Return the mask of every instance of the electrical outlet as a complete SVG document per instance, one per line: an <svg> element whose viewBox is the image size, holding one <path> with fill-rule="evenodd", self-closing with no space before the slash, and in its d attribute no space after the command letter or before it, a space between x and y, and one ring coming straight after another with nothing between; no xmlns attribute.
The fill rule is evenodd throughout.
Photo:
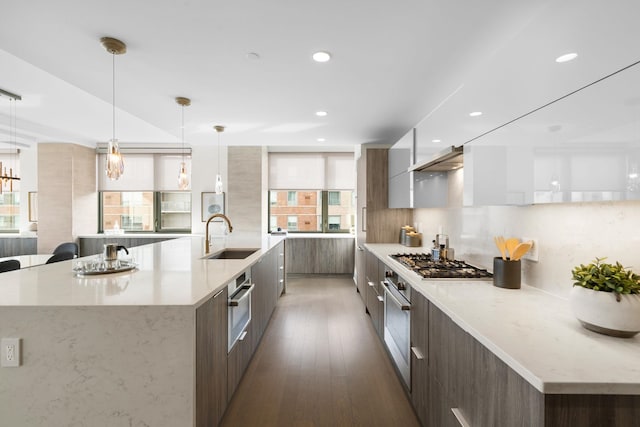
<svg viewBox="0 0 640 427"><path fill-rule="evenodd" d="M21 338L2 338L0 341L0 367L19 367L21 360Z"/></svg>
<svg viewBox="0 0 640 427"><path fill-rule="evenodd" d="M528 241L532 241L533 243L532 247L531 248L522 258L530 261L537 262L539 261L539 244L537 239L533 238L523 237L522 240L524 242Z"/></svg>

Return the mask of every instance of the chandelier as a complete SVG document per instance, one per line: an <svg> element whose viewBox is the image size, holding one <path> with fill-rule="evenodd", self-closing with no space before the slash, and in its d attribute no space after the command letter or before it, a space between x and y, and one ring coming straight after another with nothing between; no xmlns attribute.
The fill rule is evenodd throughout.
<svg viewBox="0 0 640 427"><path fill-rule="evenodd" d="M9 117L10 121L9 125L10 141L12 148L12 154L18 152L16 145L16 134L16 101L21 100L21 96L0 89L0 96L5 96L9 98L10 106ZM13 182L21 179L14 172L13 167L10 166L8 173L6 165L4 167L0 160L0 194L2 194L4 188L8 188L10 192L13 192Z"/></svg>

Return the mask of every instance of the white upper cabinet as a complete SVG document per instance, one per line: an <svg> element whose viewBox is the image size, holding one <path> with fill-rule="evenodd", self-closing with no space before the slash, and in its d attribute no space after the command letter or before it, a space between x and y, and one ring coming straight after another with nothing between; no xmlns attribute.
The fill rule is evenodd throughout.
<svg viewBox="0 0 640 427"><path fill-rule="evenodd" d="M640 65L633 66L640 58L637 48L640 32L636 17L640 10L637 2L628 0L613 2L569 1L547 3L525 19L506 22L495 33L475 62L459 63L466 71L451 72L458 80L450 82L425 118L416 127L415 165L423 163L444 147L464 146L464 205L491 205L636 199L640 189ZM567 62L556 62L556 58L571 52L578 53L577 59ZM471 116L474 111L483 114Z"/></svg>

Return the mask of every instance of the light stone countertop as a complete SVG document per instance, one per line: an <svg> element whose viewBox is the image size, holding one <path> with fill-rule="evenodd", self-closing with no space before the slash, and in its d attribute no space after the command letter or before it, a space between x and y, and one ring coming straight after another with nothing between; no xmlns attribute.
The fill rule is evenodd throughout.
<svg viewBox="0 0 640 427"><path fill-rule="evenodd" d="M491 281L439 281L424 280L388 256L393 253L410 252L407 248L398 244L365 244L369 250L406 280L432 303L446 314L459 326L486 347L539 391L550 394L640 394L640 334L631 339L613 338L584 329L573 315L567 300L526 285L516 290L494 287Z"/></svg>
<svg viewBox="0 0 640 427"><path fill-rule="evenodd" d="M217 260L201 259L204 255L204 236L185 237L128 249L138 267L134 271L82 277L74 275L73 267L76 262L94 259L96 255L31 268L3 273L0 282L0 306L170 306L181 305L198 306L257 261L270 249L283 240L283 236L255 235L235 234L213 239L210 254L225 248L259 248L257 252L242 260L229 259Z"/></svg>

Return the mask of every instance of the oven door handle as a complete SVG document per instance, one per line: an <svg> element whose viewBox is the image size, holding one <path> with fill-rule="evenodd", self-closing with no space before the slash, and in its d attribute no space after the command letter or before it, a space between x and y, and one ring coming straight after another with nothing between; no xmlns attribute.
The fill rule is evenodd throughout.
<svg viewBox="0 0 640 427"><path fill-rule="evenodd" d="M399 301L399 300L392 292L389 288L389 284L385 281L382 281L384 282L380 282L385 286L383 288L388 297L390 297L396 305L400 307L401 309L406 311L410 310L411 306L408 304L404 304Z"/></svg>
<svg viewBox="0 0 640 427"><path fill-rule="evenodd" d="M238 291L233 294L229 301L229 306L238 306L243 300L249 296L255 287L255 283L250 285L243 285Z"/></svg>

